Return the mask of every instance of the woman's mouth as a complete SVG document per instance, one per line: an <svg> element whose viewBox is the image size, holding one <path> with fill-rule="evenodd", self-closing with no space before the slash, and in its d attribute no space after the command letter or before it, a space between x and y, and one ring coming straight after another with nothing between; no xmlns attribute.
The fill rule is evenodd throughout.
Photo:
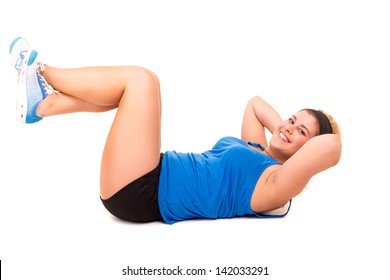
<svg viewBox="0 0 390 280"><path fill-rule="evenodd" d="M287 143L292 143L290 141L284 133L280 131L279 134L279 136L282 140L283 141Z"/></svg>

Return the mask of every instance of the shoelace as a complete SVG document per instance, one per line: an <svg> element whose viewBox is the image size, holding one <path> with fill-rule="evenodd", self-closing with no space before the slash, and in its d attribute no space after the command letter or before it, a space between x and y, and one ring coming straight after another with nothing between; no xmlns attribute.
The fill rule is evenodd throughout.
<svg viewBox="0 0 390 280"><path fill-rule="evenodd" d="M16 61L15 65L15 69L19 72L21 69L21 65L23 61L23 59L24 59L27 52L27 50L23 50L25 51L20 52L18 59Z"/></svg>
<svg viewBox="0 0 390 280"><path fill-rule="evenodd" d="M40 72L43 72L45 68L44 64L41 62L37 62L38 67L36 71L37 71L37 76L40 81L39 82L43 87L45 91L46 94L51 94L55 93L60 94L60 91L54 89L44 78L41 74ZM23 76L26 69L26 65L25 58L27 51L28 50L23 50L25 51L20 52L19 58L17 60L15 64L15 68L18 72L18 82L22 76Z"/></svg>
<svg viewBox="0 0 390 280"><path fill-rule="evenodd" d="M38 67L37 73L42 85L43 85L45 90L47 94L50 94L55 93L60 94L60 91L54 89L44 78L41 74L45 69L45 65L41 62L39 62L37 63Z"/></svg>
<svg viewBox="0 0 390 280"><path fill-rule="evenodd" d="M19 56L15 64L15 69L16 69L18 73L17 80L18 83L21 82L21 78L24 77L24 74L26 70L26 66L27 64L25 60L25 55L26 57L27 50L20 52Z"/></svg>
<svg viewBox="0 0 390 280"><path fill-rule="evenodd" d="M43 87L44 89L46 94L54 94L52 93L60 94L60 91L54 89L45 79L39 72L37 69L37 75L40 81L40 83ZM39 66L40 69L43 69L41 68L43 67ZM39 63L42 65L44 64ZM43 68L44 70L44 67Z"/></svg>

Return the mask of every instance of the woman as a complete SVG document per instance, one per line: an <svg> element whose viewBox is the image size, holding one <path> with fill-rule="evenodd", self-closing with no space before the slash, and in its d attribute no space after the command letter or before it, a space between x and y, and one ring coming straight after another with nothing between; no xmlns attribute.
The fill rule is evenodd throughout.
<svg viewBox="0 0 390 280"><path fill-rule="evenodd" d="M262 217L283 216L288 212L291 199L300 193L314 175L337 164L341 154L341 144L337 125L331 116L317 110L307 109L300 111L283 122L275 110L266 101L256 96L248 102L243 119L241 139L226 137L217 142L213 149L200 154L170 152L160 153L161 105L159 81L155 74L146 69L134 66L108 67L89 67L73 69L61 69L48 66L38 62L36 51L30 49L24 38L17 38L11 44L10 53L13 57L18 74L17 115L23 123L34 123L45 117L76 112L102 112L118 108L108 136L101 161L100 192L102 203L113 215L121 219L136 222L163 221L171 224L182 220L198 218L226 218L249 215ZM273 133L268 144L264 133L266 129Z"/></svg>

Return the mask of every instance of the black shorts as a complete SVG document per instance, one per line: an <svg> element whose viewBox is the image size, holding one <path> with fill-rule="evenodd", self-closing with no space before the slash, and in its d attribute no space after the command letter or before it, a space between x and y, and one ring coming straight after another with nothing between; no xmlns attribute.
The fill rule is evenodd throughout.
<svg viewBox="0 0 390 280"><path fill-rule="evenodd" d="M159 165L152 171L130 183L116 193L111 197L105 200L101 199L103 204L110 213L116 217L123 220L135 222L140 222L163 221L160 211L158 201L158 189L162 160L164 154L161 153Z"/></svg>

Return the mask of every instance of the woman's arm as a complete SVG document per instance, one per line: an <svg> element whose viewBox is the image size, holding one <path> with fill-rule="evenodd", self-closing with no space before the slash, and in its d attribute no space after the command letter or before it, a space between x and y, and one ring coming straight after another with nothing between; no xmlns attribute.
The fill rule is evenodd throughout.
<svg viewBox="0 0 390 280"><path fill-rule="evenodd" d="M340 136L332 134L325 134L311 138L300 150L299 150L281 166L273 171L268 178L266 185L262 190L268 199L266 200L272 202L272 207L276 208L284 205L287 201L300 193L313 176L337 164L341 156L342 146Z"/></svg>
<svg viewBox="0 0 390 280"><path fill-rule="evenodd" d="M248 142L253 142L258 143L266 147L268 146L265 133L265 129L269 130L272 134L276 127L282 120L280 116L273 107L260 97L256 96L248 101L244 114L242 125L241 134L241 140Z"/></svg>

